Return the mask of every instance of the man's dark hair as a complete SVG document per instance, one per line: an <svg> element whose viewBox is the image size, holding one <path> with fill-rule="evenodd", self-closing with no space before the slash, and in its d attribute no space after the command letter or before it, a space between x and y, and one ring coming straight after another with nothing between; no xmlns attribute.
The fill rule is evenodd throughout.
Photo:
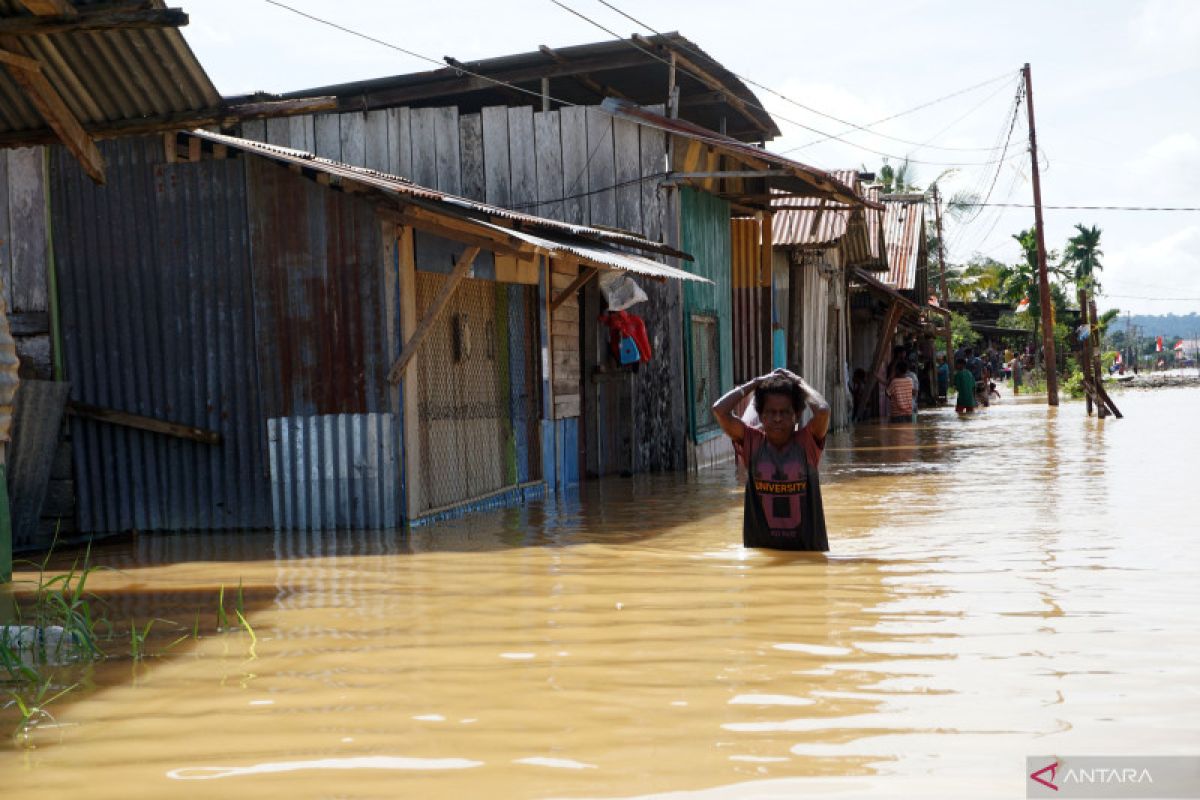
<svg viewBox="0 0 1200 800"><path fill-rule="evenodd" d="M777 375L771 377L759 384L754 393L754 406L757 413L762 414L768 395L779 395L789 398L794 412L798 415L802 412L806 399L805 393L798 383L783 375Z"/></svg>
<svg viewBox="0 0 1200 800"><path fill-rule="evenodd" d="M964 358L956 358L955 361L955 366L960 369L965 367L966 363Z"/></svg>
<svg viewBox="0 0 1200 800"><path fill-rule="evenodd" d="M973 357L974 353L973 348L966 348L964 352L964 353L967 358L969 358Z"/></svg>
<svg viewBox="0 0 1200 800"><path fill-rule="evenodd" d="M902 361L897 361L893 369L894 375L898 377L906 377L909 368L907 362L900 360Z"/></svg>

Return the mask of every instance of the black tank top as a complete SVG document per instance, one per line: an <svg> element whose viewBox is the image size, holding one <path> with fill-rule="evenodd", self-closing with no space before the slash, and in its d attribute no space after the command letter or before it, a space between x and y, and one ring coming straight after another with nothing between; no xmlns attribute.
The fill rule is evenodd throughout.
<svg viewBox="0 0 1200 800"><path fill-rule="evenodd" d="M802 437L812 437L807 431L799 431L782 450L776 450L759 430L748 430L746 445L748 462L743 531L743 543L745 547L807 551L828 551L828 545L818 472L807 452Z"/></svg>

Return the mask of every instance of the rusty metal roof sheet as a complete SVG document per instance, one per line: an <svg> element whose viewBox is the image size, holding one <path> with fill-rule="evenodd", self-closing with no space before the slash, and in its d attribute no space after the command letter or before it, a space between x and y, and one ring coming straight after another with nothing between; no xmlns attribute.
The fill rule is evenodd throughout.
<svg viewBox="0 0 1200 800"><path fill-rule="evenodd" d="M771 202L772 206L789 206L772 214L772 240L774 244L782 246L830 245L845 235L849 226L850 210L847 206L818 198L780 198ZM832 170L829 174L845 185L857 191L858 187L857 173L853 170ZM803 206L802 210L794 206Z"/></svg>
<svg viewBox="0 0 1200 800"><path fill-rule="evenodd" d="M755 162L761 162L781 170L798 179L824 197L830 200L857 206L865 202L851 187L828 172L720 134L682 119L674 119L655 113L630 102L610 97L602 101L601 108L616 117L707 144L715 151Z"/></svg>
<svg viewBox="0 0 1200 800"><path fill-rule="evenodd" d="M201 130L179 134L193 137L286 164L295 165L328 175L343 183L352 183L378 190L399 200L418 202L424 207L469 223L490 233L499 232L518 239L550 254L566 254L599 267L630 270L644 274L686 280L706 281L703 277L616 248L632 248L692 260L690 255L631 233L573 224L517 212L421 186L407 179L367 168L350 165L319 157L307 152ZM515 223L516 228L497 224L495 218Z"/></svg>
<svg viewBox="0 0 1200 800"><path fill-rule="evenodd" d="M888 264L887 283L899 290L914 290L924 234L924 215L925 197L919 194L889 195L883 197L885 208L883 225Z"/></svg>
<svg viewBox="0 0 1200 800"><path fill-rule="evenodd" d="M154 118L221 106L221 97L181 34L175 27L132 29L75 30L37 35L4 36L14 41L41 64L41 70L67 107L83 126L149 117ZM42 133L48 128L45 121L7 70L0 70L0 134ZM0 0L0 22L32 18L19 0ZM114 8L109 0L75 0L74 6L80 13ZM150 9L165 10L162 0L154 0L146 4Z"/></svg>

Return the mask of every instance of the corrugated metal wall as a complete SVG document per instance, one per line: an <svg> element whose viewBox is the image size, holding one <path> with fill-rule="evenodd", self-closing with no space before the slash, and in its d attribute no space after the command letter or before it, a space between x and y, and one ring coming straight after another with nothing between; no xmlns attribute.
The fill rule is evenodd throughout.
<svg viewBox="0 0 1200 800"><path fill-rule="evenodd" d="M328 158L385 171L476 199L569 222L615 226L677 245L673 195L663 191L660 179L636 180L662 174L666 168L666 134L612 117L599 109L578 106L543 112L521 107L487 107L476 113L460 114L457 108L396 108L242 123L242 134L248 138L311 151ZM592 355L595 336L584 343L586 363L576 364L583 378L580 412L574 412L576 391L562 395L569 401L551 410L555 418L584 415L577 437L589 451L599 446L602 436L609 442L606 452L621 454L607 465L592 452L589 467L594 472L669 470L684 466L685 424L678 411L683 398L682 289L677 281L641 283L650 299L632 310L644 318L656 356L622 384L593 383L588 376L603 359ZM482 253L475 274L482 277L491 256ZM558 310L569 316L569 303ZM662 114L661 105L649 108Z"/></svg>
<svg viewBox="0 0 1200 800"><path fill-rule="evenodd" d="M770 371L771 353L769 347L771 325L770 312L770 288L762 286L762 273L760 236L761 222L752 218L731 219L732 275L732 315L733 381L739 384Z"/></svg>
<svg viewBox="0 0 1200 800"><path fill-rule="evenodd" d="M383 263L378 222L369 204L253 158L165 164L160 138L104 143L110 174L108 187L93 186L69 156L56 152L51 185L67 372L75 400L217 431L223 442L209 445L82 419L71 423L82 531L222 529L272 526L273 517L267 419L277 419L297 430L321 429L319 437L279 436L275 442L276 484L286 480L281 464L311 465L312 448L324 441L333 453L365 453L370 424L325 425L322 415L391 415L386 392L387 347ZM319 521L372 526L395 524L400 489L394 475L368 466L395 461L399 426L376 419L375 436L386 450L330 484L334 508L301 503L280 504L276 527L308 527ZM378 481L368 494L379 501L360 504L362 479Z"/></svg>
<svg viewBox="0 0 1200 800"><path fill-rule="evenodd" d="M693 439L707 438L719 430L710 410L711 403L733 384L732 294L730 212L729 203L712 195L682 187L680 195L681 248L696 257L691 270L711 280L710 284L689 281L684 288L684 318L688 373L687 380L689 423ZM715 345L711 348L699 348L696 343L706 338L709 325L715 325ZM705 364L711 358L715 363Z"/></svg>
<svg viewBox="0 0 1200 800"><path fill-rule="evenodd" d="M51 175L54 245L62 310L66 369L74 400L218 431L224 442L214 446L77 418L72 423L80 528L85 531L267 527L270 523L270 495L265 456L265 431L258 391L252 287L243 162L230 160L165 166L161 138L104 142L101 150L109 166L109 185L95 186L66 152L56 148Z"/></svg>

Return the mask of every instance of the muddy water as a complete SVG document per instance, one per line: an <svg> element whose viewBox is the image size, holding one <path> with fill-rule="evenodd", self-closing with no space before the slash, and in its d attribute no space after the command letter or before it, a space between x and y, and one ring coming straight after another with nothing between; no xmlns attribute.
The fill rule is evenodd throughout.
<svg viewBox="0 0 1200 800"><path fill-rule="evenodd" d="M341 535L336 543L310 536L151 537L98 549L97 560L120 569L92 577L113 618L166 618L203 634L142 662L113 658L80 675L84 688L53 706L60 726L39 732L36 750L0 750L8 797L613 797L686 791L705 797L825 795L899 797L1021 796L1025 754L1194 753L1200 745L1200 557L1196 537L1200 389L1121 394L1125 421L1088 420L1077 402L1051 411L1039 402L1006 401L971 420L931 411L917 427L870 427L831 439L823 473L832 552L827 557L741 550L741 494L731 468L688 481L675 476L593 483L577 501L483 514L419 530L409 538L386 534ZM217 587L240 582L256 646L245 633L214 634ZM160 653L179 635L157 622L148 649Z"/></svg>

